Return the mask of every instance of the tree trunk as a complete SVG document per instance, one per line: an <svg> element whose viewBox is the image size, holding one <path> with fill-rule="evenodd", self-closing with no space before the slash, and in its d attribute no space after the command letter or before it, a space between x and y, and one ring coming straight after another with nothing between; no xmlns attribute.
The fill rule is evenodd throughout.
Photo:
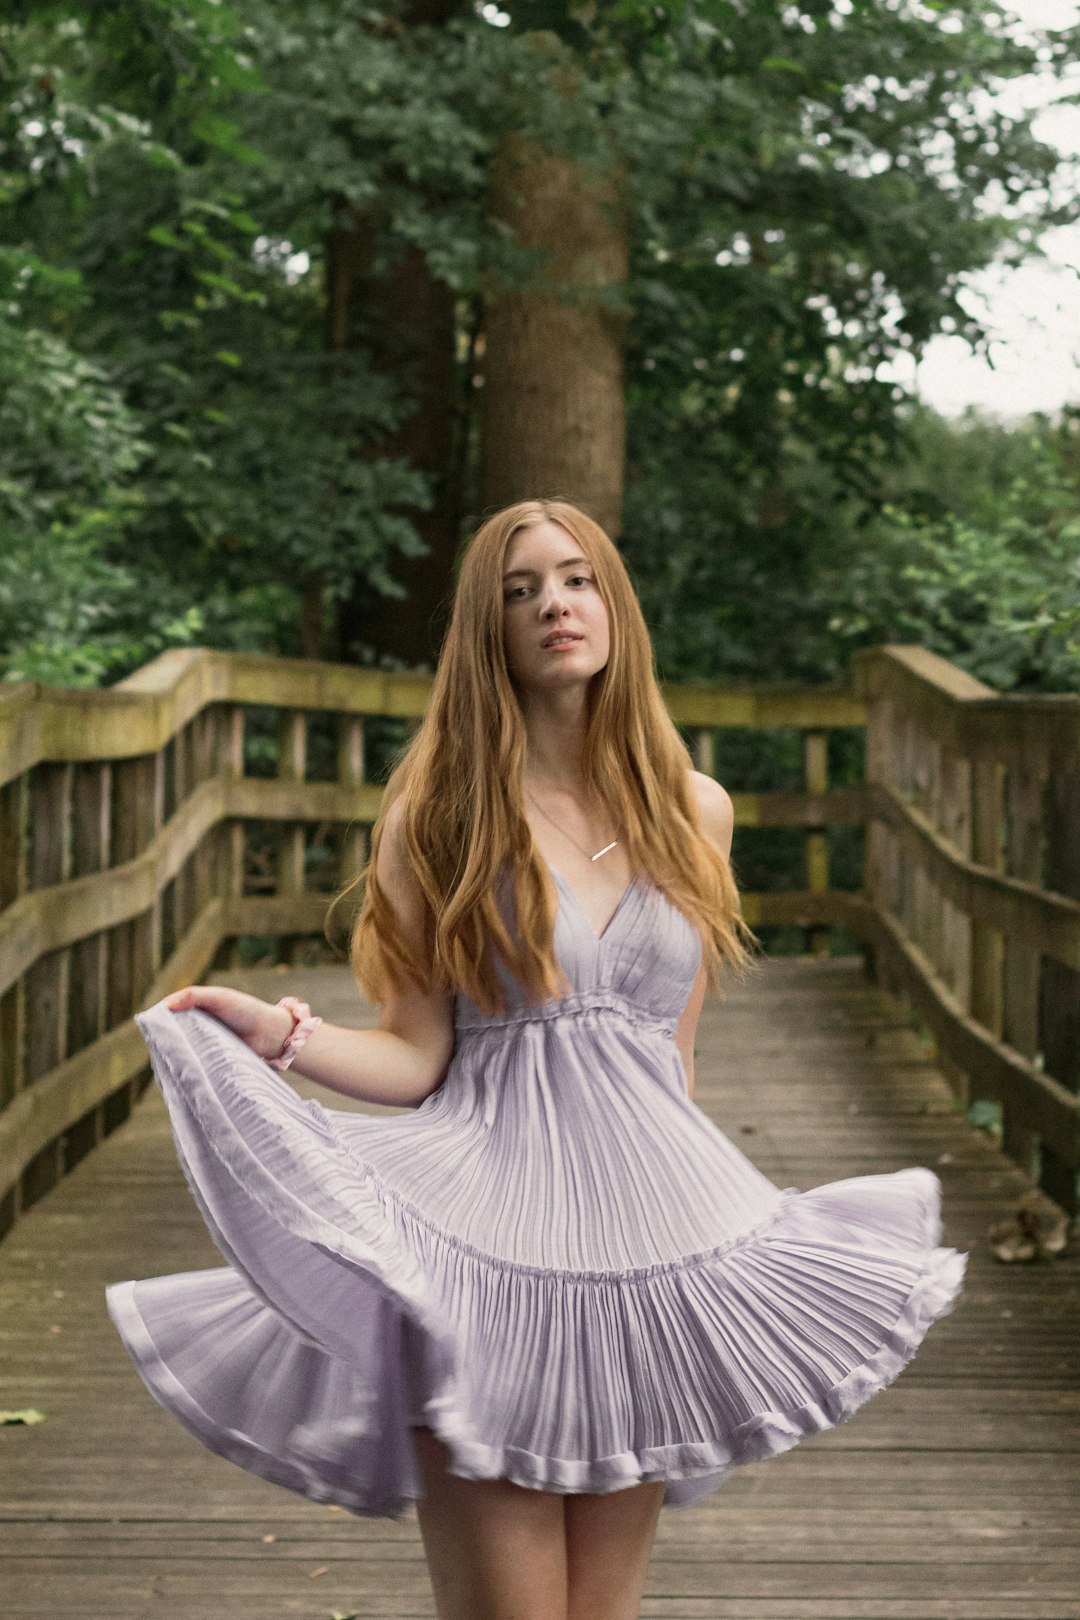
<svg viewBox="0 0 1080 1620"><path fill-rule="evenodd" d="M411 248L387 275L375 276L371 270L372 248L367 220L358 215L350 225L335 227L327 242L326 342L332 352L365 347L376 370L403 382L418 399L418 409L379 446L379 458L402 458L433 479L434 506L408 515L430 551L422 557L397 557L389 571L408 593L404 599L384 598L359 579L338 612L338 639L343 656L355 655L360 643L414 665L434 662L443 631L441 608L449 591L458 538L458 515L453 463L457 409L455 294L431 275L421 253Z"/></svg>
<svg viewBox="0 0 1080 1620"><path fill-rule="evenodd" d="M589 179L573 157L547 155L520 137L510 137L497 154L492 171L491 213L511 227L519 244L551 250L541 270L545 291L499 291L488 300L484 312L480 438L479 512L523 499L559 495L579 505L614 537L620 530L625 450L623 344L626 316L621 297L628 273L627 227L617 176Z"/></svg>
<svg viewBox="0 0 1080 1620"><path fill-rule="evenodd" d="M321 572L309 577L304 583L300 622L300 653L304 658L321 660L327 658L331 651L327 629L325 605L325 584Z"/></svg>
<svg viewBox="0 0 1080 1620"><path fill-rule="evenodd" d="M388 274L375 277L369 221L357 213L350 222L331 231L327 245L326 346L334 352L364 346L377 371L406 383L419 402L416 411L379 449L379 458L403 458L433 480L433 506L427 511L408 514L429 551L422 557L397 557L389 571L407 592L404 599L382 597L359 578L338 611L337 636L340 655L354 658L362 644L412 665L435 663L447 617L460 524L460 493L455 475L456 428L461 415L455 364L456 326L454 292L432 276L420 251L410 248ZM441 26L462 10L462 0L412 0L402 19L408 25Z"/></svg>

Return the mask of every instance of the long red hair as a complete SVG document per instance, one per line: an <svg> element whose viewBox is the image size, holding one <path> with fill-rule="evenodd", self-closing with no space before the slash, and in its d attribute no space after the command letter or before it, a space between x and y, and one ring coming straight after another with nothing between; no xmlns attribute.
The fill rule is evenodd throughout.
<svg viewBox="0 0 1080 1620"><path fill-rule="evenodd" d="M523 808L522 774L527 752L523 712L504 655L502 574L508 545L518 530L550 520L572 535L592 567L610 624L608 664L589 681L583 760L585 782L610 810L635 872L646 873L699 930L710 987L716 984L723 963L741 964L749 937L729 863L700 829L689 773L693 762L660 696L650 635L623 560L605 530L573 504L553 499L518 502L487 518L464 550L450 619L425 715L389 777L373 832L370 857L356 880L364 891L351 936L350 958L360 986L376 1001L384 1000L389 981L464 991L489 1015L506 1009L493 955L496 951L531 1000L564 994L565 983L553 949L554 918L545 864L534 844ZM426 905L428 956L420 960L404 937L374 870L387 812L400 799L406 850ZM509 930L496 898L496 880L505 868L513 885L518 933Z"/></svg>

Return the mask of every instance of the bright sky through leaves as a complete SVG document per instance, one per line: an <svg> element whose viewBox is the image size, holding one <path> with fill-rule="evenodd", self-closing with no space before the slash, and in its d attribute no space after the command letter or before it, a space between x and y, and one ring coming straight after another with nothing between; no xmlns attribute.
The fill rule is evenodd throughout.
<svg viewBox="0 0 1080 1620"><path fill-rule="evenodd" d="M947 415L960 414L969 404L1007 420L1038 410L1053 412L1066 403L1080 404L1080 228L1079 224L1048 232L1040 241L1046 256L1016 269L993 268L967 278L966 304L984 317L995 339L991 354L993 366L974 354L961 339L942 334L930 341L919 368L900 356L891 373L907 386L914 382L924 400ZM1011 109L1043 107L1035 126L1037 135L1059 147L1069 164L1074 187L1080 175L1080 62L1064 82L1033 75L1012 85L1003 99ZM1080 7L1075 0L1011 0L1010 10L1028 27L1057 30L1075 24ZM1070 184L1070 177L1063 172L1061 184Z"/></svg>

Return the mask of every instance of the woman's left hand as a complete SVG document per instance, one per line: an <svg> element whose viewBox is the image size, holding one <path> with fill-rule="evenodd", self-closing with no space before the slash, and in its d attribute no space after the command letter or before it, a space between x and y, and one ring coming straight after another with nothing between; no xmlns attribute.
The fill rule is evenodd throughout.
<svg viewBox="0 0 1080 1620"><path fill-rule="evenodd" d="M197 1007L208 1012L231 1028L256 1054L265 1059L278 1057L294 1026L294 1019L287 1008L270 1004L247 993L220 986L191 985L164 998L165 1005L172 1011Z"/></svg>

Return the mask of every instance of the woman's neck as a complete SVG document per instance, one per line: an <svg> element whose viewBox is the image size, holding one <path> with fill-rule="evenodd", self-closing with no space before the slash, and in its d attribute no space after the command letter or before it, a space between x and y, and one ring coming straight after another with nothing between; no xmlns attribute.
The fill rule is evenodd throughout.
<svg viewBox="0 0 1080 1620"><path fill-rule="evenodd" d="M534 696L524 709L527 741L527 758L524 771L524 785L536 791L562 791L578 797L584 794L584 776L582 767L586 714L583 695L568 691L564 693L546 694L541 700Z"/></svg>

